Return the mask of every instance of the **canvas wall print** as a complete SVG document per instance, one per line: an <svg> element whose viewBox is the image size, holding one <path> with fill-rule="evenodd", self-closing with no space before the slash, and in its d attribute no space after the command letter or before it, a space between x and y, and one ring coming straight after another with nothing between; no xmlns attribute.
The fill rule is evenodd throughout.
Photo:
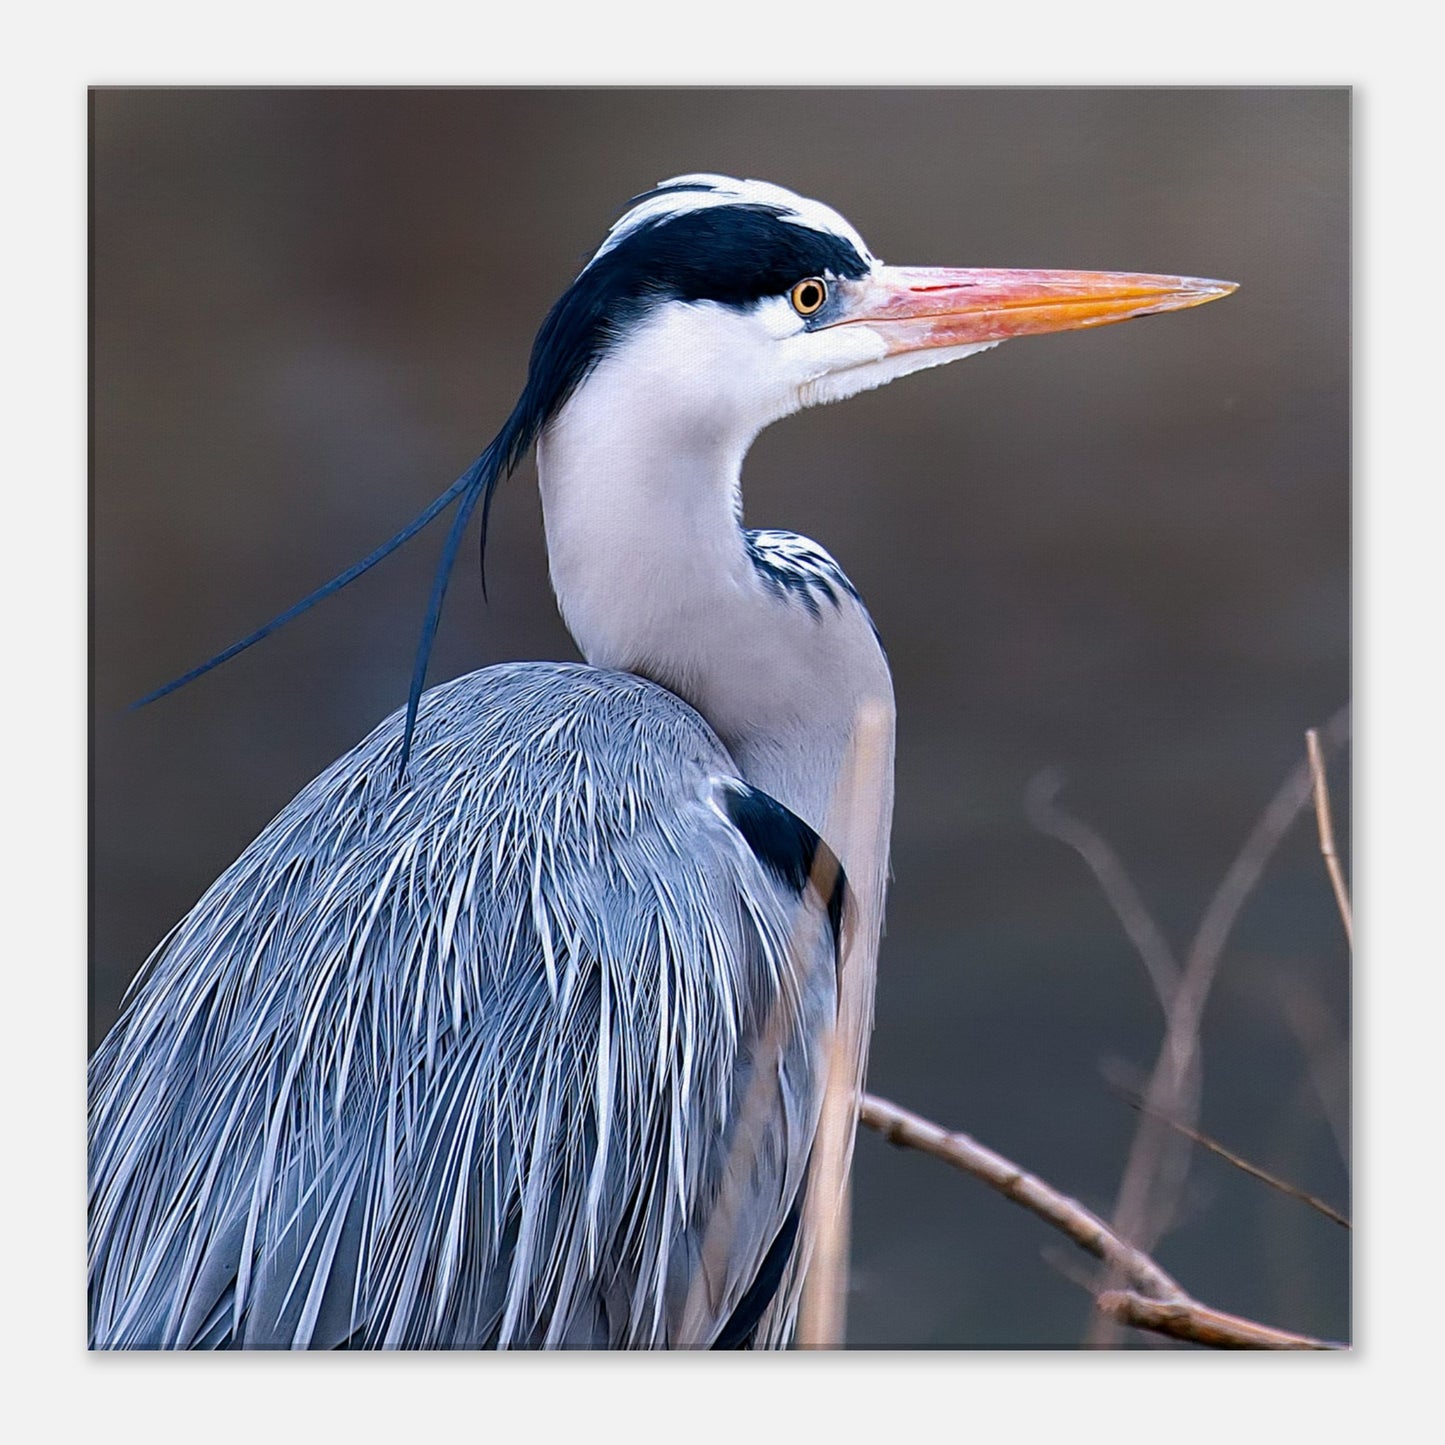
<svg viewBox="0 0 1445 1445"><path fill-rule="evenodd" d="M94 89L91 106L91 782L88 1343L94 1350L1323 1349L1350 1344L1350 92L1325 88L865 88Z"/></svg>

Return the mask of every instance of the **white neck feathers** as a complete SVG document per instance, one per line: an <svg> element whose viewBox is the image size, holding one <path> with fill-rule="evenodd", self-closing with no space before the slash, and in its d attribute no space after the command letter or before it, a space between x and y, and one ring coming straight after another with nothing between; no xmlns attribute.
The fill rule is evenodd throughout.
<svg viewBox="0 0 1445 1445"><path fill-rule="evenodd" d="M551 423L538 444L538 462L551 576L565 622L589 663L637 672L666 686L697 708L730 749L743 775L822 831L858 707L867 699L893 709L888 669L866 613L849 589L814 602L771 581L739 526L741 460L768 409L743 393L729 400L726 373L689 365L687 350L699 324L710 327L708 355L726 351L727 327L739 324L723 308L667 308L604 358Z"/></svg>

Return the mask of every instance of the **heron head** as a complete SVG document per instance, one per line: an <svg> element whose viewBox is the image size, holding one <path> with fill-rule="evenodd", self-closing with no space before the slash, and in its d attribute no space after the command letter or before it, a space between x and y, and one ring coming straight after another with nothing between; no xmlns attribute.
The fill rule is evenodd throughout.
<svg viewBox="0 0 1445 1445"><path fill-rule="evenodd" d="M494 490L586 383L605 368L614 382L596 410L645 450L726 444L737 456L765 425L805 406L839 400L926 367L950 362L1018 336L1101 325L1204 303L1235 290L1234 283L1169 276L1050 270L928 269L884 266L837 211L768 183L700 173L674 178L637 197L547 316L537 335L522 396L482 455L447 491L371 555L232 647L141 700L152 701L211 669L363 573L455 502L459 505L438 569L413 675L401 767L405 762L431 644L453 560L469 517L480 504L483 549Z"/></svg>
<svg viewBox="0 0 1445 1445"><path fill-rule="evenodd" d="M959 359L1018 336L1100 325L1203 303L1235 290L1233 283L1169 276L1053 270L909 268L883 265L837 211L768 183L701 174L677 177L636 198L544 323L536 342L523 406L538 429L599 366L622 372L639 414L697 429L754 434L768 423L805 406L839 400L918 370Z"/></svg>

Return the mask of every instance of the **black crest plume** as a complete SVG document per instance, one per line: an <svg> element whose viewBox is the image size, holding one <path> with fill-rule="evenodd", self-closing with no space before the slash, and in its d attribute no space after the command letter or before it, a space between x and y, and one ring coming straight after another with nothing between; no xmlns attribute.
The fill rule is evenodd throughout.
<svg viewBox="0 0 1445 1445"><path fill-rule="evenodd" d="M172 693L244 651L364 574L455 504L457 509L440 555L415 656L398 765L398 782L403 778L412 745L419 702L451 572L470 517L481 503L481 549L484 557L490 508L498 483L518 465L540 433L611 345L649 306L665 300L708 301L747 307L812 273L854 277L866 274L867 262L846 239L790 222L781 208L769 204L739 203L657 216L633 228L619 243L596 256L548 313L533 345L526 384L516 405L495 438L465 472L406 525L368 555L215 656L133 703L138 708ZM660 188L681 191L711 188L695 184Z"/></svg>
<svg viewBox="0 0 1445 1445"><path fill-rule="evenodd" d="M481 548L484 555L491 503L498 483L519 464L543 427L586 373L585 357L576 368L560 368L555 344L566 323L570 289L545 320L534 347L532 363L522 396L498 434L465 472L403 527L364 558L208 660L139 699L132 707L141 707L170 694L238 655L364 574L411 539L454 504L459 504L437 565L415 657L397 777L404 775L413 739L417 711L445 595L462 537L477 505L481 503Z"/></svg>

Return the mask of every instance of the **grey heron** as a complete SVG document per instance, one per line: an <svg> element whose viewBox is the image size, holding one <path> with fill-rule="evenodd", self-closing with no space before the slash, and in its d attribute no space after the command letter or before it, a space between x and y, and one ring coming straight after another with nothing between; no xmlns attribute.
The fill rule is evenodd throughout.
<svg viewBox="0 0 1445 1445"><path fill-rule="evenodd" d="M90 1334L97 1348L781 1347L792 1334L809 1243L799 1221L815 1145L844 938L871 949L881 926L890 821L893 697L886 657L862 600L832 556L802 536L741 526L740 471L751 441L770 422L1024 335L1091 326L1199 304L1232 291L1230 283L1124 273L886 267L836 211L768 183L689 174L636 197L541 325L521 397L492 444L454 485L381 549L209 664L223 660L364 570L454 504L407 704L291 800L155 949L90 1067ZM584 662L492 666L423 692L427 653L460 537L479 504L483 531L495 486L535 444L552 586ZM862 828L839 832L829 806L860 713L884 718L882 785Z"/></svg>

